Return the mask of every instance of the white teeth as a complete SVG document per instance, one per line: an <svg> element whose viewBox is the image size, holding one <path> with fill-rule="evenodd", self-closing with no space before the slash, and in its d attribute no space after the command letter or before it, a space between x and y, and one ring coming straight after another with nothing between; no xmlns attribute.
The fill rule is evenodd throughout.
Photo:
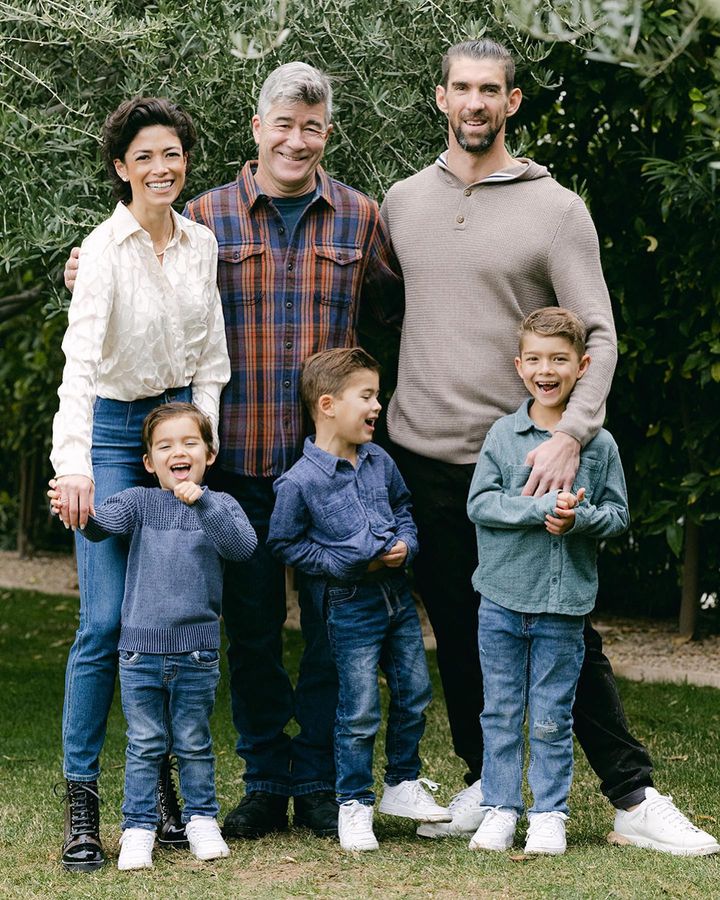
<svg viewBox="0 0 720 900"><path fill-rule="evenodd" d="M163 182L155 182L146 184L148 187L154 190L163 190L168 188L174 183L171 181L165 181Z"/></svg>

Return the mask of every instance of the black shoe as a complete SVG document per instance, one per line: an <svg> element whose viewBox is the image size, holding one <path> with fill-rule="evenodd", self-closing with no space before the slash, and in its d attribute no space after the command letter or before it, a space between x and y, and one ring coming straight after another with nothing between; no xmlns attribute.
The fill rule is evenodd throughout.
<svg viewBox="0 0 720 900"><path fill-rule="evenodd" d="M65 794L62 800L66 803L65 810L64 839L61 859L63 867L68 871L93 871L102 867L106 861L99 834L99 798L96 781L88 782L67 781Z"/></svg>
<svg viewBox="0 0 720 900"><path fill-rule="evenodd" d="M338 837L338 806L333 791L318 791L294 797L294 807L293 826L310 828L317 836Z"/></svg>
<svg viewBox="0 0 720 900"><path fill-rule="evenodd" d="M225 817L222 830L223 836L227 838L258 838L273 832L286 831L288 826L287 810L288 806L288 797L263 791L253 791L245 796L235 808Z"/></svg>
<svg viewBox="0 0 720 900"><path fill-rule="evenodd" d="M182 823L180 809L173 776L176 761L166 755L161 764L160 774L157 787L157 805L160 822L157 829L157 841L160 846L166 848L183 849L189 846L185 831L185 827Z"/></svg>

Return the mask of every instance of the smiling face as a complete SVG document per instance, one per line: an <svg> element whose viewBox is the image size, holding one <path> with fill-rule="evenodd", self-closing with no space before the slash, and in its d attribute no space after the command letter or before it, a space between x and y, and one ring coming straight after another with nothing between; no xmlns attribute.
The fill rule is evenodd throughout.
<svg viewBox="0 0 720 900"><path fill-rule="evenodd" d="M258 147L258 166L255 177L260 188L270 196L281 197L300 196L315 189L316 171L322 157L332 126L326 122L326 104L309 105L300 102L292 104L278 104L271 106L262 120L256 114L252 120L253 135Z"/></svg>
<svg viewBox="0 0 720 900"><path fill-rule="evenodd" d="M187 163L187 154L183 152L181 140L173 129L160 125L153 125L141 129L128 147L123 160L114 160L115 169L120 177L129 183L132 191L132 200L128 205L133 211L141 214L145 211L169 207L179 196L185 183Z"/></svg>
<svg viewBox="0 0 720 900"><path fill-rule="evenodd" d="M533 420L544 426L555 424L559 420L567 405L568 399L578 379L583 376L590 362L590 357L586 354L580 357L570 341L566 338L558 335L552 336L539 335L532 332L525 332L522 337L520 356L515 359L516 368L526 388L534 400L531 410Z"/></svg>
<svg viewBox="0 0 720 900"><path fill-rule="evenodd" d="M156 475L162 489L173 490L180 482L191 481L200 485L206 469L215 459L215 455L204 442L197 422L189 416L174 416L158 423L152 434L150 452L142 458L147 471Z"/></svg>
<svg viewBox="0 0 720 900"><path fill-rule="evenodd" d="M352 448L371 441L373 437L376 423L382 407L378 399L379 391L379 378L378 373L369 369L359 369L352 373L347 380L341 393L336 396L324 395L319 402L320 409L326 413L332 421L332 429L336 440L347 447Z"/></svg>
<svg viewBox="0 0 720 900"><path fill-rule="evenodd" d="M508 94L505 78L505 66L497 59L475 59L467 57L460 57L452 61L448 74L447 86L439 85L436 89L436 101L438 106L448 117L450 143L471 154L483 154L489 151L497 140L504 143L506 118L515 114L520 104L522 96L519 88L513 88Z"/></svg>

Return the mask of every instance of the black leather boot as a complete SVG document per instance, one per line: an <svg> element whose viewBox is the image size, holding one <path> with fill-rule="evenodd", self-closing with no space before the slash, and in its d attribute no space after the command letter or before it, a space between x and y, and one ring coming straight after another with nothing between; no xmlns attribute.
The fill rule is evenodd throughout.
<svg viewBox="0 0 720 900"><path fill-rule="evenodd" d="M106 861L99 834L99 798L96 781L90 782L82 782L66 781L64 841L62 851L62 865L66 870L76 872L93 871L103 866Z"/></svg>
<svg viewBox="0 0 720 900"><path fill-rule="evenodd" d="M288 797L261 791L255 791L246 795L235 808L225 817L222 830L223 836L227 838L258 838L273 832L286 831L288 826Z"/></svg>
<svg viewBox="0 0 720 900"><path fill-rule="evenodd" d="M158 812L160 820L157 830L157 838L159 846L167 848L183 849L188 847L185 828L181 820L181 813L173 776L174 766L170 757L166 756L162 761L157 789L158 803Z"/></svg>

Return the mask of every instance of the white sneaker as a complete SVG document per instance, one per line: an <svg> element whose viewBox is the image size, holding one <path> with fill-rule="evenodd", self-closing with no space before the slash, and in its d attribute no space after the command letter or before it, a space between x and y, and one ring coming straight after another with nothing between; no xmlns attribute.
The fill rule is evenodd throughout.
<svg viewBox="0 0 720 900"><path fill-rule="evenodd" d="M222 836L216 819L211 817L197 815L193 815L185 828L190 850L198 860L209 860L228 857L231 851Z"/></svg>
<svg viewBox="0 0 720 900"><path fill-rule="evenodd" d="M451 836L472 836L481 824L489 808L483 805L483 797L481 789L481 782L478 778L473 784L457 793L449 803L448 810L453 819L449 822L429 823L420 825L415 832L420 836L430 838L439 838Z"/></svg>
<svg viewBox="0 0 720 900"><path fill-rule="evenodd" d="M504 851L511 847L513 843L518 816L514 810L498 807L488 808L480 825L469 843L469 850L480 850Z"/></svg>
<svg viewBox="0 0 720 900"><path fill-rule="evenodd" d="M426 786L432 792L437 791L439 785L425 778L404 781L397 785L385 785L382 799L379 806L379 811L385 814L408 818L422 822L451 822L452 816L447 808L439 806L425 789Z"/></svg>
<svg viewBox="0 0 720 900"><path fill-rule="evenodd" d="M529 825L524 852L528 854L543 854L560 855L566 851L566 845L565 822L568 816L561 812L548 812L546 813L536 813L529 816Z"/></svg>
<svg viewBox="0 0 720 900"><path fill-rule="evenodd" d="M118 870L131 870L153 868L152 855L155 839L155 829L133 828L127 828L122 833L120 840L120 852L118 863Z"/></svg>
<svg viewBox="0 0 720 900"><path fill-rule="evenodd" d="M363 804L356 800L351 800L340 805L338 816L338 834L341 847L347 851L371 851L378 850L379 846L372 827L373 817L373 806Z"/></svg>
<svg viewBox="0 0 720 900"><path fill-rule="evenodd" d="M623 845L630 844L682 856L696 856L709 855L720 851L720 845L713 836L692 824L687 818L674 804L671 796L660 795L654 788L647 788L644 801L634 811L616 810L614 831L609 834L607 840L611 843Z"/></svg>

